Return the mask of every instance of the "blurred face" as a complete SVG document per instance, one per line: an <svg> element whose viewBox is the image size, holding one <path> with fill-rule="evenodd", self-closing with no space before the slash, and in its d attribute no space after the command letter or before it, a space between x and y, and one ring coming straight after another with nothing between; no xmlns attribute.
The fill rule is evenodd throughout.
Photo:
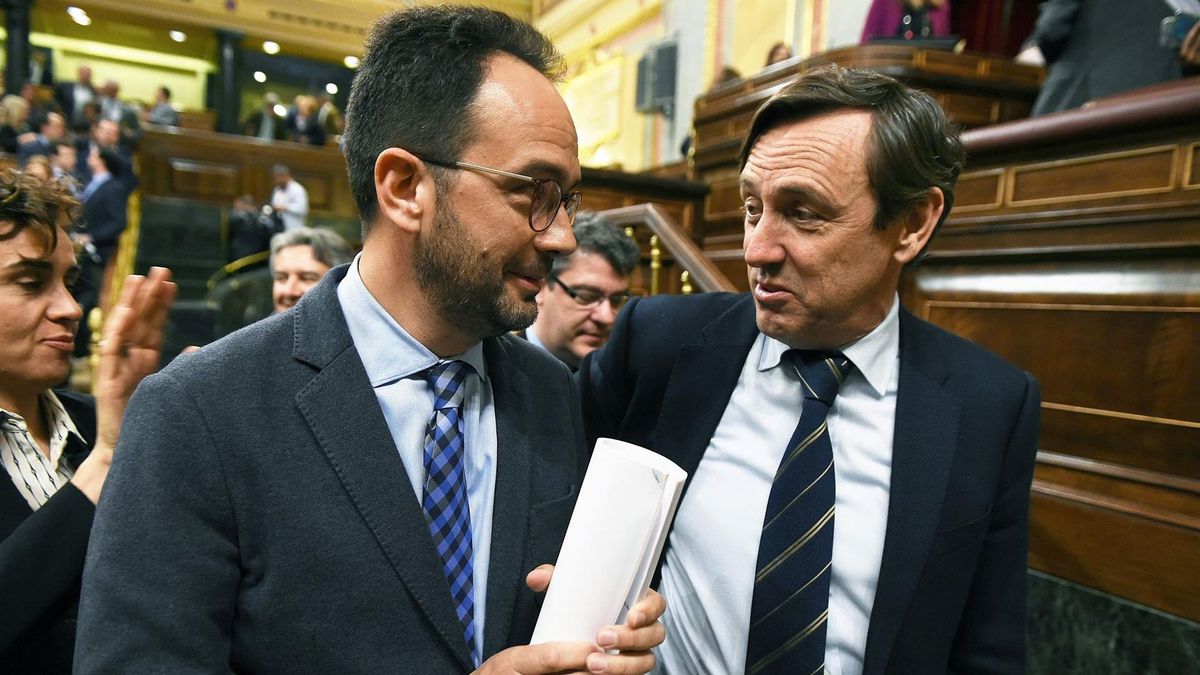
<svg viewBox="0 0 1200 675"><path fill-rule="evenodd" d="M897 223L880 232L873 225L877 204L867 178L866 147L873 118L866 111L839 111L776 127L763 134L753 146L740 179L745 216L744 247L759 330L795 348L816 349L837 347L865 335L881 322L891 307L901 269L919 250L901 241L906 228Z"/></svg>
<svg viewBox="0 0 1200 675"><path fill-rule="evenodd" d="M559 282L548 284L538 296L539 314L534 328L538 337L554 355L572 367L576 367L586 355L602 346L607 340L618 311L607 301L607 296L628 291L628 280L616 272L601 255L580 251L572 256L570 265L558 276ZM599 303L591 307L584 307L564 289L563 283L578 293L606 296Z"/></svg>
<svg viewBox="0 0 1200 675"><path fill-rule="evenodd" d="M54 166L68 173L74 171L77 163L77 154L74 146L64 145L58 145L56 154L52 158Z"/></svg>
<svg viewBox="0 0 1200 675"><path fill-rule="evenodd" d="M294 306L307 291L318 283L329 268L314 257L312 245L296 245L280 249L275 255L272 262L273 274L273 284L272 295L275 311L280 312Z"/></svg>
<svg viewBox="0 0 1200 675"><path fill-rule="evenodd" d="M42 132L48 139L55 140L61 139L65 134L65 122L63 117L56 113L50 113L47 117L45 124L43 125Z"/></svg>
<svg viewBox="0 0 1200 675"><path fill-rule="evenodd" d="M98 150L94 148L88 153L87 161L87 165L90 172L95 175L100 175L109 173L107 167L101 159Z"/></svg>
<svg viewBox="0 0 1200 675"><path fill-rule="evenodd" d="M551 225L540 233L529 227L531 185L518 179L467 170L453 171L447 189L438 191L434 227L424 229L416 242L413 257L414 277L430 304L447 321L475 340L530 326L537 314L536 296L544 283L554 255L568 255L576 245L564 212L560 210ZM462 152L460 160L527 176L558 180L568 192L580 179L577 139L572 117L554 87L541 73L509 55L491 57L475 103L477 140Z"/></svg>
<svg viewBox="0 0 1200 675"><path fill-rule="evenodd" d="M69 290L78 273L73 248L68 236L60 230L56 247L48 253L42 241L26 229L14 238L0 242L0 394L6 402L34 396L64 379L68 375L75 334L82 312ZM8 230L12 225L0 222L0 232Z"/></svg>
<svg viewBox="0 0 1200 675"><path fill-rule="evenodd" d="M272 173L274 184L278 187L283 187L287 185L291 178L290 174L286 173Z"/></svg>
<svg viewBox="0 0 1200 675"><path fill-rule="evenodd" d="M120 137L120 129L116 122L109 120L100 120L95 127L95 140L98 145L109 147L114 147L119 143Z"/></svg>
<svg viewBox="0 0 1200 675"><path fill-rule="evenodd" d="M83 66L78 69L78 79L79 83L84 84L90 84L92 75L92 72L90 68L85 66Z"/></svg>

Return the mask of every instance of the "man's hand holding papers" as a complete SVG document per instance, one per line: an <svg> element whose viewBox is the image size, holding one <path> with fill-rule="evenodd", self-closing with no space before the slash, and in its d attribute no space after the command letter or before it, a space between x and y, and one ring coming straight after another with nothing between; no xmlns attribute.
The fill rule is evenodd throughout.
<svg viewBox="0 0 1200 675"><path fill-rule="evenodd" d="M513 647L500 652L486 662L476 671L476 675L511 673L526 675L537 675L553 673L598 673L637 674L650 672L654 665L654 657L650 650L663 642L666 633L659 619L666 609L665 599L651 589L646 596L635 604L627 614L625 625L608 625L598 632L594 642L557 641L533 645ZM526 578L527 585L536 592L544 592L549 585L554 569L553 565L545 564L531 571ZM616 654L606 653L606 650L618 650Z"/></svg>

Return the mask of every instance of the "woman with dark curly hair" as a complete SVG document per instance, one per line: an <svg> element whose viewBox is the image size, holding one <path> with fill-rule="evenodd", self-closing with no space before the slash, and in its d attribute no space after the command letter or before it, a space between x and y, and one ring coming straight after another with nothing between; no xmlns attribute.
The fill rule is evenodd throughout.
<svg viewBox="0 0 1200 675"><path fill-rule="evenodd" d="M77 271L74 246L69 234L78 204L58 181L45 182L23 171L0 172L0 330L0 486L0 663L6 673L68 673L71 669L80 583L95 505L107 476L125 404L139 381L157 366L167 308L176 294L167 269L155 267L147 278L130 277L117 307L108 319L95 389L98 398L52 388L68 378L74 335L83 314L70 293Z"/></svg>

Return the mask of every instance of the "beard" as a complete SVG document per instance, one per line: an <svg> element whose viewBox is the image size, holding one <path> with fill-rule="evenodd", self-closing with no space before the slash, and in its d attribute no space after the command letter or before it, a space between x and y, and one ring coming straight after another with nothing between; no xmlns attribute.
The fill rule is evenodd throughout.
<svg viewBox="0 0 1200 675"><path fill-rule="evenodd" d="M479 248L455 215L444 208L440 199L435 216L435 226L431 236L417 245L413 255L414 275L417 283L434 309L448 321L462 329L464 333L480 340L527 328L536 319L538 310L533 295L517 300L510 298L500 269L493 278L477 253ZM550 261L544 257L536 261L542 278L548 273Z"/></svg>

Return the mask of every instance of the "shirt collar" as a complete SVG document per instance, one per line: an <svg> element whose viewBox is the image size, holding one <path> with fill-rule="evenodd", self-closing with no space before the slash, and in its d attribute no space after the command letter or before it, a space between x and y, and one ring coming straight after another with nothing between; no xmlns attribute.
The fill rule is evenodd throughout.
<svg viewBox="0 0 1200 675"><path fill-rule="evenodd" d="M895 369L899 351L899 300L897 294L887 315L870 333L850 343L840 346L839 350L852 362L878 396L885 395ZM778 366L789 347L780 341L760 333L760 339L764 341L759 358L758 371L766 371Z"/></svg>
<svg viewBox="0 0 1200 675"><path fill-rule="evenodd" d="M69 436L74 435L82 443L86 443L73 421L52 390L47 390L39 396L40 410L45 411L49 433L50 461L52 466L59 467ZM19 415L0 408L0 427L28 434L28 427L25 419Z"/></svg>
<svg viewBox="0 0 1200 675"><path fill-rule="evenodd" d="M544 350L548 351L548 349L537 334L533 326L532 325L525 329L525 337L528 342Z"/></svg>
<svg viewBox="0 0 1200 675"><path fill-rule="evenodd" d="M431 368L442 360L407 332L379 303L365 286L358 269L360 255L356 256L338 287L338 295L347 324L372 387L380 387ZM483 381L487 379L482 343L477 343L463 353L443 360L460 360L468 364Z"/></svg>

